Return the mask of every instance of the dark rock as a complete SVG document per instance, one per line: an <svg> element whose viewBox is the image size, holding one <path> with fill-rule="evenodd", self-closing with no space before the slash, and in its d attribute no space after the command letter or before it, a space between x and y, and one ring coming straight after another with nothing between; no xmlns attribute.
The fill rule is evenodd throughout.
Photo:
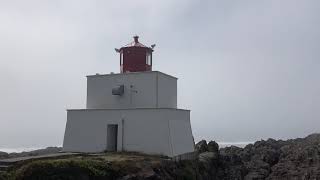
<svg viewBox="0 0 320 180"><path fill-rule="evenodd" d="M5 152L1 152L0 150L0 159L4 159L9 157L9 154Z"/></svg>
<svg viewBox="0 0 320 180"><path fill-rule="evenodd" d="M212 152L219 153L219 147L218 143L217 143L214 141L210 141L207 146L209 152Z"/></svg>
<svg viewBox="0 0 320 180"><path fill-rule="evenodd" d="M207 152L208 150L208 146L206 140L202 140L195 145L195 150L199 153Z"/></svg>
<svg viewBox="0 0 320 180"><path fill-rule="evenodd" d="M288 140L288 141L285 145L281 147L281 152L278 163L274 165L271 169L271 173L267 179L280 179L278 178L287 179L320 179L320 134L313 134L303 139Z"/></svg>
<svg viewBox="0 0 320 180"><path fill-rule="evenodd" d="M220 149L220 163L219 170L218 179L230 179L241 180L247 174L247 170L240 156L239 156L243 149L235 146L230 146L232 147L228 147Z"/></svg>
<svg viewBox="0 0 320 180"><path fill-rule="evenodd" d="M208 151L207 152L203 152L199 154L199 161L204 165L206 169L210 169L211 166L211 169L216 169L218 165L219 159L219 148L218 144L214 141L210 141L207 146Z"/></svg>
<svg viewBox="0 0 320 180"><path fill-rule="evenodd" d="M245 177L246 180L257 179L265 179L270 173L271 169L269 164L261 160L256 160L252 161L245 163L246 168L248 172L248 173Z"/></svg>
<svg viewBox="0 0 320 180"><path fill-rule="evenodd" d="M258 180L263 179L320 179L320 134L313 134L307 137L284 141L271 139L258 141L253 144L249 144L245 148L241 148L233 146L220 149L219 179L241 179L250 180L254 179Z"/></svg>
<svg viewBox="0 0 320 180"><path fill-rule="evenodd" d="M205 163L212 163L210 162L215 161L219 159L219 157L217 153L211 152L202 152L204 153L200 153L199 156L199 161Z"/></svg>
<svg viewBox="0 0 320 180"><path fill-rule="evenodd" d="M125 176L119 179L122 180L156 180L161 179L161 177L157 175L155 171L153 171L153 169L149 166L145 166L147 167L138 172L134 174L130 174Z"/></svg>

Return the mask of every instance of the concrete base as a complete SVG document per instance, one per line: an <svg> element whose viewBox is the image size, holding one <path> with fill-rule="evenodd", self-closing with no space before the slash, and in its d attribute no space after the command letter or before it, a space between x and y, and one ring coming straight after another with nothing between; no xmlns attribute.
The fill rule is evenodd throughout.
<svg viewBox="0 0 320 180"><path fill-rule="evenodd" d="M138 109L95 109L73 110L68 110L68 114L63 146L63 151L68 152L83 152L94 153L106 151L108 146L113 148L116 147L117 151L133 151L151 154L165 155L170 157L194 151L194 144L190 122L190 111L184 110L165 108L142 108ZM111 132L107 132L111 125L113 127ZM114 127L118 127L115 131ZM111 144L115 142L114 146Z"/></svg>

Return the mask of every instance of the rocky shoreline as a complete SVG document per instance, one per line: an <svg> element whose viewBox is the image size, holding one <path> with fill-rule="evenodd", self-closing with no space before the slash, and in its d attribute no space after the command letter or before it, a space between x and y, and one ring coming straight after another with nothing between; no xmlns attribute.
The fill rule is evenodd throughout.
<svg viewBox="0 0 320 180"><path fill-rule="evenodd" d="M320 134L312 134L305 138L301 138L284 141L280 140L277 141L273 139L258 141L253 144L250 144L243 148L236 147L234 146L218 149L218 145L213 141L209 142L208 144L204 141L199 142L196 147L199 152L199 159L204 166L204 172L210 172L209 179L249 179L247 180L256 179L295 179L299 180L310 179L320 179Z"/></svg>
<svg viewBox="0 0 320 180"><path fill-rule="evenodd" d="M196 150L199 157L195 160L190 160L175 162L166 157L127 153L109 153L91 156L83 154L69 157L65 157L37 160L21 163L11 168L6 172L0 173L0 179L49 179L55 177L62 179L81 179L85 180L94 179L109 179L138 180L142 179L157 180L166 179L170 180L179 179L216 180L277 180L281 179L304 180L315 180L320 179L320 134L313 134L306 137L284 141L271 139L258 141L243 148L234 146L222 148L214 141L207 142L204 140L196 144ZM0 153L0 158L17 157L59 152L62 148L48 148L44 150L39 150L31 152L14 154Z"/></svg>

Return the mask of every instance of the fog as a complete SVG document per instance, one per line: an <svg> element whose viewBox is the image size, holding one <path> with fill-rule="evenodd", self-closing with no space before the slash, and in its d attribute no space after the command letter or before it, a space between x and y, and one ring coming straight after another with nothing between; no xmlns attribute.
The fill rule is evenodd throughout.
<svg viewBox="0 0 320 180"><path fill-rule="evenodd" d="M239 1L219 0L174 0L151 1L147 0L128 1L76 0L47 0L11 1L0 0L0 76L1 80L0 97L0 147L31 147L62 146L67 108L85 108L86 88L86 74L119 72L119 56L114 50L132 41L132 36L139 35L141 42L147 45L157 44L153 56L153 69L178 77L178 108L191 109L191 119L193 134L196 141L203 139L230 142L251 141L269 138L282 139L301 137L320 131L320 1L314 0L245 0Z"/></svg>

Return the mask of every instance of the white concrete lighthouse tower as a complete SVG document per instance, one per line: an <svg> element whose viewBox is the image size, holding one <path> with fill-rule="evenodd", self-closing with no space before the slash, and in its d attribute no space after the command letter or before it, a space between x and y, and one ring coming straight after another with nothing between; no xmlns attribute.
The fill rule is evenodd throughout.
<svg viewBox="0 0 320 180"><path fill-rule="evenodd" d="M86 109L72 109L67 111L67 120L63 146L63 151L70 152L93 152L114 151L133 151L151 154L157 154L170 156L170 157L194 151L194 144L190 121L190 110L177 109L177 78L157 71L152 71L152 54L154 46L148 47L142 44L138 40L138 36L135 36L133 42L121 48L116 50L120 55L120 61L121 73L117 74L95 75L87 76L87 102Z"/></svg>

